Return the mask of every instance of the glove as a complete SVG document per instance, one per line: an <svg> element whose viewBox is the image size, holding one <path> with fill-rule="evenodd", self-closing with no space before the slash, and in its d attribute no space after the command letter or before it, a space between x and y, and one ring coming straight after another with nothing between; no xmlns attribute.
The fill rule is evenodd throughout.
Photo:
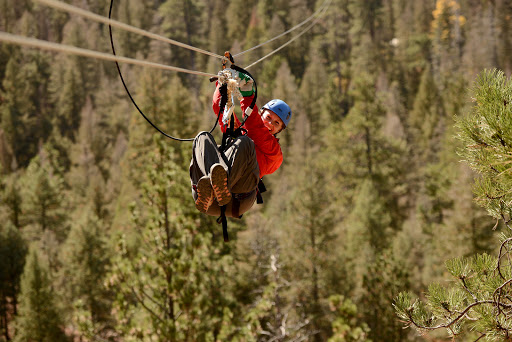
<svg viewBox="0 0 512 342"><path fill-rule="evenodd" d="M253 86L254 82L250 77L240 72L238 74L238 78L240 79L239 84L239 88L241 93L243 97L248 97L253 95L254 93L254 88Z"/></svg>

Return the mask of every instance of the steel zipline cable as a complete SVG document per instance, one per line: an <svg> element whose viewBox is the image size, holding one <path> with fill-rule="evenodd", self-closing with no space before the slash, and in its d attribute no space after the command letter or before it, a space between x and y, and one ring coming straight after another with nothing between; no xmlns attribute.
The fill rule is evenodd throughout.
<svg viewBox="0 0 512 342"><path fill-rule="evenodd" d="M332 0L328 0L329 3L324 7L322 9L319 16L307 27L302 31L279 47L275 49L266 55L249 65L244 68L247 69L255 65L260 62L279 51L300 37L314 26L327 11L328 8Z"/></svg>
<svg viewBox="0 0 512 342"><path fill-rule="evenodd" d="M63 44L55 43L28 37L22 36L0 31L0 42L10 43L17 45L64 53L109 61L117 61L123 63L147 67L157 68L158 69L186 73L203 76L211 77L217 75L201 72L175 67L157 63L146 61L120 56L115 56L111 54L85 49Z"/></svg>
<svg viewBox="0 0 512 342"><path fill-rule="evenodd" d="M237 54L233 55L234 58L254 50L276 40L282 37L291 32L292 32L301 27L313 19L314 17L324 15L325 11L329 6L332 0L325 0L318 10L305 20L286 31L270 39L251 48ZM305 31L309 30L308 27ZM255 62L251 65L256 64ZM301 33L299 36L303 34Z"/></svg>
<svg viewBox="0 0 512 342"><path fill-rule="evenodd" d="M84 17L91 20L137 34L166 43L177 46L220 59L223 59L224 57L209 51L197 48L193 46L141 29L112 19L110 14L108 18L57 0L32 0L34 1L55 9ZM238 57L276 40L296 30L325 12L324 10L330 5L331 0L325 0L319 8L311 15L300 23L286 31L264 42L242 52L233 55L233 57Z"/></svg>
<svg viewBox="0 0 512 342"><path fill-rule="evenodd" d="M60 1L52 0L32 0L34 1L55 9L61 10L69 13L85 17L85 18L114 27L116 27L124 30L166 43L184 48L220 59L223 59L223 56L216 54L212 52L197 48L181 42L167 38L162 36L136 27L111 19L110 11L108 18L68 4Z"/></svg>

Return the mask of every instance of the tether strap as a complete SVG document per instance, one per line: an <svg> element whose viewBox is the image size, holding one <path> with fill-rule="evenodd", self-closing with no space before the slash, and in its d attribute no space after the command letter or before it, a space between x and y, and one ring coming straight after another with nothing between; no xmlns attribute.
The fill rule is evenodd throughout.
<svg viewBox="0 0 512 342"><path fill-rule="evenodd" d="M263 198L261 194L267 191L267 190L261 178L260 180L257 187L257 204L262 204L263 202Z"/></svg>
<svg viewBox="0 0 512 342"><path fill-rule="evenodd" d="M220 207L221 211L221 215L217 221L218 223L222 223L223 233L224 242L229 242L229 238L227 228L227 219L225 214L226 210L226 206L222 206Z"/></svg>
<svg viewBox="0 0 512 342"><path fill-rule="evenodd" d="M233 197L232 202L232 213L233 217L239 218L240 216L239 212L240 208L240 200L239 200L235 197Z"/></svg>

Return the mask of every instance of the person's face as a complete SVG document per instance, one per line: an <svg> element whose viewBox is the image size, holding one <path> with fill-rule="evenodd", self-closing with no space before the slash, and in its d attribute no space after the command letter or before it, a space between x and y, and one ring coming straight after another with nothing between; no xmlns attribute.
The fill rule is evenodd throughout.
<svg viewBox="0 0 512 342"><path fill-rule="evenodd" d="M285 127L283 122L279 116L273 112L267 109L265 109L261 115L262 117L263 122L265 126L269 131L273 135L278 133Z"/></svg>

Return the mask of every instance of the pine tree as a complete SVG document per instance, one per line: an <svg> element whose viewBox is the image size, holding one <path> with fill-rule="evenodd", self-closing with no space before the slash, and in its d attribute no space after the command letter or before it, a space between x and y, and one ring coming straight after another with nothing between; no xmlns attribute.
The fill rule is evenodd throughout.
<svg viewBox="0 0 512 342"><path fill-rule="evenodd" d="M389 304L393 301L394 295L399 291L405 291L409 289L409 284L408 280L410 276L408 270L404 268L404 263L396 258L391 251L387 250L383 252L380 252L372 262L368 264L363 276L363 282L364 294L361 303L361 310L370 330L368 334L369 338L374 341L405 341L408 333L402 329L401 324L393 316L393 309Z"/></svg>
<svg viewBox="0 0 512 342"><path fill-rule="evenodd" d="M50 164L45 153L42 153L40 157L34 159L29 166L23 180L23 188L24 196L23 209L25 220L30 224L41 232L50 231L55 234L58 240L63 241L66 235L68 227L66 207L66 200L62 197L64 184L63 179Z"/></svg>
<svg viewBox="0 0 512 342"><path fill-rule="evenodd" d="M56 109L53 116L53 126L60 135L74 142L80 122L80 111L84 103L84 90L82 82L75 64L63 58L62 62L55 64L55 70L50 87L53 88L53 96Z"/></svg>
<svg viewBox="0 0 512 342"><path fill-rule="evenodd" d="M37 153L40 142L45 140L49 133L48 118L45 114L48 109L46 90L48 77L47 70L47 59L39 53L24 54L19 52L14 52L7 64L5 77L2 82L2 87L0 94L3 100L0 104L1 125L5 138L14 154L15 159L12 164L11 168L24 167L28 165L30 159Z"/></svg>
<svg viewBox="0 0 512 342"><path fill-rule="evenodd" d="M299 92L303 100L300 108L306 113L311 124L311 136L307 138L312 143L316 143L315 139L320 139L322 133L331 121L327 114L323 105L328 84L328 76L316 50L314 50L311 59L311 63L306 69L301 82L301 86Z"/></svg>
<svg viewBox="0 0 512 342"><path fill-rule="evenodd" d="M159 7L159 13L164 19L162 23L162 28L167 36L173 39L192 46L205 46L203 41L201 40L202 34L206 29L203 25L203 21L205 13L204 8L204 1L200 0L167 0ZM197 60L197 55L195 52L173 46L171 49L171 64L193 70L199 70L200 64ZM194 81L189 76L189 81ZM211 28L214 30L218 28Z"/></svg>
<svg viewBox="0 0 512 342"><path fill-rule="evenodd" d="M20 290L20 279L23 269L27 252L27 245L17 228L8 221L0 229L0 321L0 333L4 336L6 340L10 340L9 320L11 320L13 316L17 315L18 297Z"/></svg>
<svg viewBox="0 0 512 342"><path fill-rule="evenodd" d="M457 71L460 64L460 59L462 56L462 50L464 42L464 29L467 18L462 15L459 1L447 0L436 1L436 6L432 14L433 18L431 27L433 67L436 72L442 79L450 77L452 72Z"/></svg>
<svg viewBox="0 0 512 342"><path fill-rule="evenodd" d="M439 151L440 140L444 129L445 123L444 110L440 96L432 74L432 69L428 66L423 73L418 92L415 98L412 111L410 113L410 121L409 126L412 130L411 134L413 135L415 140L414 149L418 149L413 153L419 156L421 164L434 160L436 152Z"/></svg>
<svg viewBox="0 0 512 342"><path fill-rule="evenodd" d="M508 191L512 185L508 162L512 138L509 131L512 126L512 113L509 104L512 99L512 83L500 70L486 70L479 75L472 90L472 94L475 104L468 115L458 118L459 137L464 144L461 154L467 163L482 176L477 181L475 192L477 202L487 210L489 214L498 220L502 220L507 230L503 235L498 257L480 254L465 258L459 257L446 262L446 267L454 279L451 285L430 284L426 298L428 309L424 301L417 301L411 293L402 293L397 296L394 304L398 314L407 324L424 333L433 330L446 328L450 336L461 335L486 340L510 339L511 328L506 323L510 317L507 309L509 290L508 284L511 280L510 265L508 261L508 249L511 241L509 224L512 210L507 199Z"/></svg>
<svg viewBox="0 0 512 342"><path fill-rule="evenodd" d="M368 339L369 327L364 323L358 325L357 307L351 300L340 295L334 295L329 297L329 304L331 312L333 312L334 319L332 323L333 331L333 336L329 338L328 342L372 342Z"/></svg>
<svg viewBox="0 0 512 342"><path fill-rule="evenodd" d="M19 313L15 321L16 325L14 341L41 341L48 342L69 341L64 333L60 314L55 303L55 294L51 285L51 281L48 276L48 269L40 259L37 251L31 247L27 261L21 280L21 287Z"/></svg>
<svg viewBox="0 0 512 342"><path fill-rule="evenodd" d="M86 337L92 340L96 338L106 338L111 331L110 307L112 294L106 288L104 284L111 256L107 245L105 229L105 225L92 212L85 216L73 225L69 235L61 250L60 259L63 266L60 272L60 288L64 290L63 296L73 321L79 332L81 337Z"/></svg>
<svg viewBox="0 0 512 342"><path fill-rule="evenodd" d="M257 3L257 1L251 0L252 1L242 0L235 0L229 2L227 9L227 13L237 13L238 20L227 20L227 36L231 42L237 41L240 43L244 42L250 21L253 10L252 10Z"/></svg>
<svg viewBox="0 0 512 342"><path fill-rule="evenodd" d="M283 267L278 249L274 247L274 255L271 251L267 260L262 260L258 267L261 270L259 274L265 280L252 290L258 294L244 315L244 322L247 322L247 336L243 337L255 341L287 341L291 339L305 339L313 337L315 333L309 328L310 320L294 310L294 306L300 305L294 301L289 302L286 293L288 289L292 287L292 284L284 278Z"/></svg>
<svg viewBox="0 0 512 342"><path fill-rule="evenodd" d="M22 226L22 198L20 190L20 185L17 179L17 175L15 173L13 176L4 178L1 185L5 187L2 192L1 196L2 202L5 206L7 211L7 217L10 222L19 230Z"/></svg>

